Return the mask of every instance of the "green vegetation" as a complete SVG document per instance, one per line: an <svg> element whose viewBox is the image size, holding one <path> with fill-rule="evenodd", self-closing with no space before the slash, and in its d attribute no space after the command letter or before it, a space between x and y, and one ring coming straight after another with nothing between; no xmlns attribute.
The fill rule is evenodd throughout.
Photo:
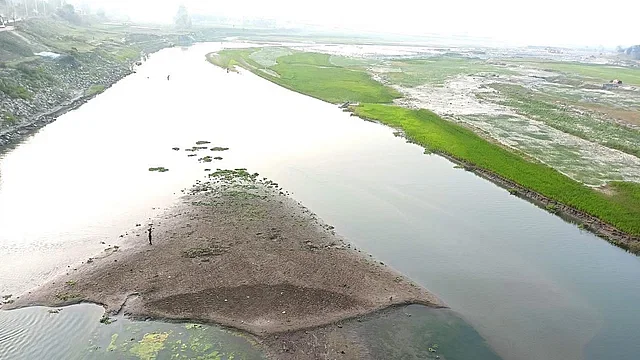
<svg viewBox="0 0 640 360"><path fill-rule="evenodd" d="M12 113L5 111L3 111L0 115L0 121L0 125L4 125L3 124L11 126L16 124L18 120L17 119Z"/></svg>
<svg viewBox="0 0 640 360"><path fill-rule="evenodd" d="M153 360L157 358L159 352L166 347L166 341L169 336L169 333L151 333L149 334L145 334L143 338L130 349L130 352L141 360Z"/></svg>
<svg viewBox="0 0 640 360"><path fill-rule="evenodd" d="M356 114L365 118L379 121L390 126L399 128L405 132L407 138L434 151L452 156L488 170L544 195L596 216L622 230L640 236L640 201L637 201L640 184L632 183L613 183L618 193L614 196L608 196L573 180L546 165L529 161L510 151L485 140L470 130L451 122L444 120L435 114L426 110L411 110L398 107L375 104L364 104L354 109Z"/></svg>
<svg viewBox="0 0 640 360"><path fill-rule="evenodd" d="M18 84L15 80L11 79L0 79L0 92L4 93L8 96L12 98L19 98L25 100L30 100L33 96L31 92L30 92L24 87Z"/></svg>
<svg viewBox="0 0 640 360"><path fill-rule="evenodd" d="M373 65L380 63L379 61L370 59L361 58L357 58L342 56L332 55L329 59L332 65L340 67L353 68L360 68Z"/></svg>
<svg viewBox="0 0 640 360"><path fill-rule="evenodd" d="M612 183L616 195L606 195L575 181L546 165L528 160L518 154L482 138L467 128L446 120L427 110L413 110L387 104L398 95L394 91L371 79L365 70L341 68L329 63L329 55L310 53L296 53L277 58L277 65L270 67L279 77L266 75L249 66L247 68L260 76L291 89L331 102L360 101L360 105L353 108L355 114L366 119L375 120L400 130L410 141L424 146L427 150L451 156L477 167L489 170L524 187L593 215L631 234L640 235L640 183ZM227 50L220 53L223 58L230 60L226 63L246 64L244 57L256 50Z"/></svg>
<svg viewBox="0 0 640 360"><path fill-rule="evenodd" d="M571 62L526 62L523 64L528 64L540 68L560 72L569 75L579 75L603 82L608 82L614 79L618 79L622 81L626 84L636 85L640 85L640 69L636 68L621 67L606 65L590 64Z"/></svg>
<svg viewBox="0 0 640 360"><path fill-rule="evenodd" d="M489 86L498 91L503 98L496 101L501 104L512 108L521 114L543 122L550 126L559 130L602 145L622 151L640 157L640 131L613 122L598 119L591 115L578 112L568 105L558 104L557 97L530 90L522 86L506 84L493 84Z"/></svg>
<svg viewBox="0 0 640 360"><path fill-rule="evenodd" d="M17 59L21 57L28 57L33 56L33 52L31 48L28 43L19 40L19 38L10 32L0 32L0 58L4 59L11 60Z"/></svg>
<svg viewBox="0 0 640 360"><path fill-rule="evenodd" d="M227 147L214 147L209 150L214 151L226 151L230 149Z"/></svg>
<svg viewBox="0 0 640 360"><path fill-rule="evenodd" d="M91 85L91 87L85 91L85 96L93 96L100 93L104 91L106 87L103 85Z"/></svg>
<svg viewBox="0 0 640 360"><path fill-rule="evenodd" d="M107 351L111 352L117 349L116 343L119 335L116 333L112 335L111 340L108 347L107 346Z"/></svg>
<svg viewBox="0 0 640 360"><path fill-rule="evenodd" d="M431 84L438 85L443 84L446 79L461 75L473 75L482 73L499 74L511 73L510 70L489 64L484 60L462 57L443 56L424 59L398 60L390 62L389 66L395 70L384 74L385 77L394 84L410 87L415 87L420 85Z"/></svg>
<svg viewBox="0 0 640 360"><path fill-rule="evenodd" d="M109 325L115 321L117 320L112 319L106 314L104 314L99 321L101 323L105 325Z"/></svg>
<svg viewBox="0 0 640 360"><path fill-rule="evenodd" d="M266 69L277 74L277 77L261 70L262 66L250 58L251 54L259 50L243 49L241 50L224 50L218 53L214 64L227 68L231 68L236 65L244 67L258 75L289 89L332 103L349 102L365 102L390 103L401 96L398 92L375 81L364 71L339 67L332 64L330 60L330 55L315 53L299 52L277 58L277 64ZM209 56L210 62L213 56Z"/></svg>
<svg viewBox="0 0 640 360"><path fill-rule="evenodd" d="M250 55L250 59L254 60L254 61L262 66L267 67L273 66L277 64L276 59L280 57L293 54L289 49L277 47L266 47L254 52Z"/></svg>
<svg viewBox="0 0 640 360"><path fill-rule="evenodd" d="M225 69L232 71L235 71L235 65L250 69L257 69L263 67L249 56L257 50L251 49L236 49L234 50L224 50L217 53L212 53L207 55L207 60L213 64Z"/></svg>
<svg viewBox="0 0 640 360"><path fill-rule="evenodd" d="M151 172L166 172L170 170L164 167L150 167L148 170Z"/></svg>

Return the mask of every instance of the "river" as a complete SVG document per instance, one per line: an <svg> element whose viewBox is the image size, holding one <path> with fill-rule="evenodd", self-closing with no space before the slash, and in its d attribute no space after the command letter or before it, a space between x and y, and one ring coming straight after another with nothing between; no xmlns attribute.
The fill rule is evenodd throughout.
<svg viewBox="0 0 640 360"><path fill-rule="evenodd" d="M402 272L432 291L479 332L503 359L636 359L640 351L640 281L640 259L533 205L435 155L425 155L421 148L393 135L390 128L349 116L333 105L286 90L246 72L230 74L205 62L204 54L219 49L221 44L199 44L188 49L174 48L155 53L134 73L76 110L66 114L0 157L0 294L20 294L63 271L72 271L81 262L110 245L123 245L118 236L174 204L183 190L205 176L203 165L172 147L192 147L197 140L212 141L212 146L230 147L211 168L245 168L274 180L356 246ZM157 165L170 169L165 174L147 171Z"/></svg>

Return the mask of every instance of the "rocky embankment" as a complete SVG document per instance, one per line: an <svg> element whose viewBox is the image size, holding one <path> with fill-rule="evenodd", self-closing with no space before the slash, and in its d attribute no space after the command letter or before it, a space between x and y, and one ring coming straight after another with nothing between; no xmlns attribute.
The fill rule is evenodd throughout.
<svg viewBox="0 0 640 360"><path fill-rule="evenodd" d="M0 108L0 147L16 142L33 131L53 121L61 114L80 105L132 72L133 66L145 55L171 45L171 41L164 36L150 34L110 33L105 40L105 34L89 26L73 27L58 20L40 20L27 21L15 30L0 33ZM99 34L103 40L95 40ZM72 36L68 34L81 34Z"/></svg>
<svg viewBox="0 0 640 360"><path fill-rule="evenodd" d="M0 127L0 147L19 140L25 135L53 121L65 111L77 107L89 98L131 73L130 67L122 63L95 55L82 62L71 56L66 56L55 59L39 59L17 69L5 68L0 70L0 78L12 79L15 86L20 93L14 94L0 91L0 105L4 119Z"/></svg>

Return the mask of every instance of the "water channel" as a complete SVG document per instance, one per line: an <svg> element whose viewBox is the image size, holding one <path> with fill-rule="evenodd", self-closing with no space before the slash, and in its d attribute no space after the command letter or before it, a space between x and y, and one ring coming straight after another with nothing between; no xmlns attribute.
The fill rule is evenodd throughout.
<svg viewBox="0 0 640 360"><path fill-rule="evenodd" d="M182 190L205 176L204 167L245 168L274 180L355 245L402 272L437 295L480 334L503 359L636 359L640 351L640 259L519 198L435 155L425 155L421 148L395 136L390 128L353 117L330 104L283 89L249 73L230 74L205 62L204 54L219 49L222 44L199 44L187 49L171 48L152 55L137 71L80 108L66 114L14 148L0 155L0 295L19 294L64 271L72 271L79 263L110 245L121 245L119 235L175 204ZM172 147L192 147L197 140L211 141L213 146L229 147L220 161L207 167ZM0 345L20 338L15 332L0 338ZM34 336L23 348L37 347L42 339ZM157 165L170 169L165 174L147 171ZM0 321L10 315L0 311Z"/></svg>

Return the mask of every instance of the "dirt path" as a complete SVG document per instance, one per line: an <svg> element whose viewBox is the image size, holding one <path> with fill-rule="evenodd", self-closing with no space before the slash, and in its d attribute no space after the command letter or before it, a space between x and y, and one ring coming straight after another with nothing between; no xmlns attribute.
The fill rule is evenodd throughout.
<svg viewBox="0 0 640 360"><path fill-rule="evenodd" d="M37 305L57 306L87 301L103 304L112 315L121 311L136 317L197 320L230 326L261 336L313 328L372 312L398 304L416 303L431 306L444 306L433 295L371 257L365 256L333 234L332 228L319 222L313 214L282 194L272 182L256 180L256 176L241 170L215 172L208 183L199 183L184 196L181 203L153 222L153 245L149 245L147 226L141 226L127 237L131 245L126 249L110 249L101 259L93 259L76 271L19 298L10 307Z"/></svg>

